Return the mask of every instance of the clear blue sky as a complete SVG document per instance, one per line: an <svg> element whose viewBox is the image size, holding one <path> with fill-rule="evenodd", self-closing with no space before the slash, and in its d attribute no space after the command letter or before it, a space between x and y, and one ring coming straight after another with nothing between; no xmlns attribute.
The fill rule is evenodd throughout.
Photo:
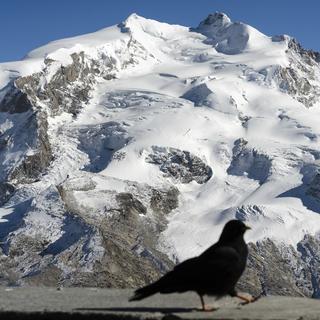
<svg viewBox="0 0 320 320"><path fill-rule="evenodd" d="M1 1L0 14L0 62L20 59L29 51L50 41L58 39L91 32L121 22L131 13L135 12L145 17L155 19L160 21L179 24L187 26L195 26L211 12L220 11L225 12L234 21L242 21L255 27L267 35L282 34L288 34L298 39L305 47L320 51L320 39L319 35L320 25L320 0L314 0L189 0L59 0L7 0Z"/></svg>

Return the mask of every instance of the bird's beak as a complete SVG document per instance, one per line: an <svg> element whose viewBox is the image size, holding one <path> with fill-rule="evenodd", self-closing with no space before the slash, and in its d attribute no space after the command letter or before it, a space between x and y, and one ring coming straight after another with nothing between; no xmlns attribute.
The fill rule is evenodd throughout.
<svg viewBox="0 0 320 320"><path fill-rule="evenodd" d="M245 229L247 230L251 230L253 228L249 227L251 226L245 225Z"/></svg>

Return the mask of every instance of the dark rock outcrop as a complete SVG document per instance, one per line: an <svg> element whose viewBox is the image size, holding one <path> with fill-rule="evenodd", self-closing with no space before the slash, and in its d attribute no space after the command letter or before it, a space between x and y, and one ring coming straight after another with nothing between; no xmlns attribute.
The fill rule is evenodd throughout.
<svg viewBox="0 0 320 320"><path fill-rule="evenodd" d="M212 107L212 102L208 97L213 93L208 87L205 83L203 83L192 88L183 94L181 97L182 98L186 99L194 103L195 106L205 106Z"/></svg>
<svg viewBox="0 0 320 320"><path fill-rule="evenodd" d="M313 178L310 182L307 189L306 194L311 196L317 199L318 200L320 200L320 173L316 173Z"/></svg>
<svg viewBox="0 0 320 320"><path fill-rule="evenodd" d="M13 194L15 190L15 187L11 184L6 182L2 182L1 184L0 182L0 206L4 205L10 198Z"/></svg>
<svg viewBox="0 0 320 320"><path fill-rule="evenodd" d="M9 176L9 180L15 181L15 183L29 183L34 181L38 179L41 174L45 172L51 161L53 157L48 135L48 126L46 114L41 112L35 112L30 120L34 123L33 124L35 135L35 145L33 146L34 150L31 155L27 153L22 161L18 166L14 167Z"/></svg>
<svg viewBox="0 0 320 320"><path fill-rule="evenodd" d="M32 110L32 104L29 99L27 94L23 92L16 87L13 82L12 82L7 85L7 92L6 94L0 102L0 112L7 112L12 114L15 113L22 113L27 111Z"/></svg>
<svg viewBox="0 0 320 320"><path fill-rule="evenodd" d="M152 153L150 153L146 159L146 162L153 164L158 165L160 169L166 176L171 177L175 180L181 183L188 183L192 181L196 181L197 183L202 184L208 181L212 177L213 173L211 168L202 160L198 157L192 154L188 151L185 151L173 148L169 148L153 146L152 149Z"/></svg>
<svg viewBox="0 0 320 320"><path fill-rule="evenodd" d="M248 146L248 143L245 139L241 138L234 142L232 161L226 173L239 176L246 175L252 179L258 180L260 184L264 183L270 174L272 162L268 155L262 153L255 149Z"/></svg>

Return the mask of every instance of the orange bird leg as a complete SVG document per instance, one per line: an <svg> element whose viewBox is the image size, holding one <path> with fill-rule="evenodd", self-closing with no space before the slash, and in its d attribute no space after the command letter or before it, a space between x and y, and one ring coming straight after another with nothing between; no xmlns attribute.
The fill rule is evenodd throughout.
<svg viewBox="0 0 320 320"><path fill-rule="evenodd" d="M215 308L206 306L204 300L203 295L201 295L199 294L200 299L201 301L202 309L200 309L200 311L204 311L208 312L217 310L219 308Z"/></svg>
<svg viewBox="0 0 320 320"><path fill-rule="evenodd" d="M259 296L255 297L251 297L249 298L244 296L237 293L236 296L237 297L242 300L245 301L240 304L244 305L255 302L256 301L261 297Z"/></svg>

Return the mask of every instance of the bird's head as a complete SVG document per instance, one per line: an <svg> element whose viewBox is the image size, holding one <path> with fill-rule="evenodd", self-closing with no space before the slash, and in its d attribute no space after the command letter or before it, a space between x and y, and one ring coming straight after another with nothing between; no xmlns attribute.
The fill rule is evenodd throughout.
<svg viewBox="0 0 320 320"><path fill-rule="evenodd" d="M245 232L251 228L241 221L239 220L229 220L224 227L220 237L220 241L227 241L232 240L239 237L239 236L243 236Z"/></svg>

